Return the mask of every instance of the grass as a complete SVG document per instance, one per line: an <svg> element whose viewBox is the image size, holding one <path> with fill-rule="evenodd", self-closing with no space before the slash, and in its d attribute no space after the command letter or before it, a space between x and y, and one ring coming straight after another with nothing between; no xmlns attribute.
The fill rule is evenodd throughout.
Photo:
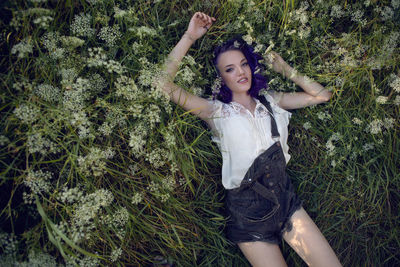
<svg viewBox="0 0 400 267"><path fill-rule="evenodd" d="M399 264L399 133L399 87L392 82L399 77L399 5L397 1L345 1L225 1L83 1L7 1L2 3L1 38L1 74L0 111L1 219L0 262L5 265L39 262L41 266L69 263L77 265L150 266L165 258L179 266L250 266L240 251L226 240L224 233L224 192L220 181L221 157L205 124L164 99L148 82L185 30L192 14L199 10L216 17L217 21L206 36L196 42L189 52L195 62L185 59L181 69L189 68L175 79L177 83L189 90L195 91L194 86L202 88L207 98L216 73L211 63L213 47L238 34L249 35L265 50L270 44L293 67L332 90L334 98L327 104L293 111L290 126L288 172L306 209L331 244L344 266L394 266ZM280 91L299 91L295 85L267 68L265 73L270 79L269 88ZM282 243L282 251L289 266L303 266L303 262L287 244ZM106 58L96 62L96 67L87 63L95 60L88 49L102 47ZM103 41L98 35L106 26L118 25L120 30L112 32ZM81 13L92 15L89 22L78 27L77 17ZM63 42L62 36L78 36L84 43ZM35 20L48 14L54 19L42 26ZM94 35L85 37L84 27L93 29ZM58 32L59 36L45 38L49 32ZM25 51L19 46L24 39L28 44ZM379 103L379 96L387 97L386 103ZM116 45L108 45L111 38L116 38ZM50 177L40 174L39 170L51 173ZM54 86L46 91L42 84ZM127 83L118 81L124 75Z"/></svg>

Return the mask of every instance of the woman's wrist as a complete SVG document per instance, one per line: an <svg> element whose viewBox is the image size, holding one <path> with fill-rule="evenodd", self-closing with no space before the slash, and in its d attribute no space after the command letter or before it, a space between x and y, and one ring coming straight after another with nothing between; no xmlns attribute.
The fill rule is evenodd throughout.
<svg viewBox="0 0 400 267"><path fill-rule="evenodd" d="M183 35L182 37L187 37L185 38L189 39L193 44L196 40L191 34L186 31Z"/></svg>

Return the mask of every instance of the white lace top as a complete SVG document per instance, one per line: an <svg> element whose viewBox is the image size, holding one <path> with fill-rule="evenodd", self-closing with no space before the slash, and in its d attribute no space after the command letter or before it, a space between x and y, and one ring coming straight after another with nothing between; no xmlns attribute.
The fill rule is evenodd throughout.
<svg viewBox="0 0 400 267"><path fill-rule="evenodd" d="M256 98L256 106L253 114L242 105L233 101L227 104L215 99L209 102L213 105L213 117L208 121L213 131L213 136L212 140L217 143L222 155L223 160L222 171L222 184L227 189L231 189L239 187L244 176L256 157L271 146L277 140L273 140L271 136L271 129L270 116L266 107ZM270 103L274 114L280 136L279 139L281 143L285 158L287 163L290 159L287 142L288 134L288 125L291 113L281 108L277 104L282 94L270 90L265 94L266 98Z"/></svg>

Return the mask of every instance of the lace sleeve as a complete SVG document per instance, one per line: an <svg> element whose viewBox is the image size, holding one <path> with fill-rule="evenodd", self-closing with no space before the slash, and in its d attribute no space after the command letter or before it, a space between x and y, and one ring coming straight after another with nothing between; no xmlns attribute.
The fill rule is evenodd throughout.
<svg viewBox="0 0 400 267"><path fill-rule="evenodd" d="M211 129L212 130L215 132L216 131L215 122L214 122L217 117L218 119L221 115L221 111L223 103L221 101L217 100L208 100L208 103L211 108L210 116L206 121Z"/></svg>
<svg viewBox="0 0 400 267"><path fill-rule="evenodd" d="M278 104L281 99L283 95L283 92L278 92L274 90L268 90L266 93L266 94L271 96L272 98L272 99L277 106Z"/></svg>

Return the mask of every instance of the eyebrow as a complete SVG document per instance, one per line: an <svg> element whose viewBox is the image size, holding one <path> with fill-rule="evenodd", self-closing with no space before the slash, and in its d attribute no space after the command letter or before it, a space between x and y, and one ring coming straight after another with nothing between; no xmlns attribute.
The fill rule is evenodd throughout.
<svg viewBox="0 0 400 267"><path fill-rule="evenodd" d="M226 65L224 68L231 66L233 66L233 64L228 64L230 65ZM244 58L239 62L247 61L246 60L248 59Z"/></svg>

